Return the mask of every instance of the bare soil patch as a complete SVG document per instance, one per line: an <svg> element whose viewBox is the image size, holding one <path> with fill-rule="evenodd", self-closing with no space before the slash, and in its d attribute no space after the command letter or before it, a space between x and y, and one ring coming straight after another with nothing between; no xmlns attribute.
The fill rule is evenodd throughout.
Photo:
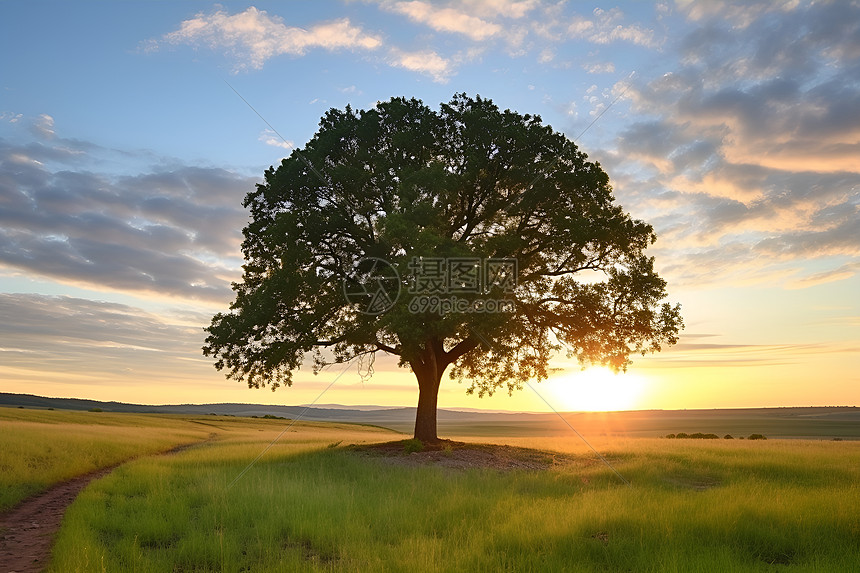
<svg viewBox="0 0 860 573"><path fill-rule="evenodd" d="M425 466L435 466L457 470L465 470L475 468L503 471L520 470L546 470L553 467L573 465L592 465L593 460L572 455L534 449L504 445L469 443L444 440L434 444L425 444L423 451L408 451L409 440L363 445L349 445L349 449L357 454L377 459L389 464L412 467Z"/></svg>
<svg viewBox="0 0 860 573"><path fill-rule="evenodd" d="M98 470L69 480L53 486L46 491L28 498L0 515L0 573L38 573L46 568L50 560L50 551L66 510L79 493L92 481L108 475L117 467L131 460L127 460L119 464ZM177 446L159 455L175 454L210 441L214 435L210 435L208 440Z"/></svg>

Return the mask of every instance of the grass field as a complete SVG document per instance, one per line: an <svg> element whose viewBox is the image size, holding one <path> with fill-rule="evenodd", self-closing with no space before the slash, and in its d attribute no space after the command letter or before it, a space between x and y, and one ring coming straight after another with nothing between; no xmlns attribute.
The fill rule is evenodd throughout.
<svg viewBox="0 0 860 573"><path fill-rule="evenodd" d="M402 435L379 428L299 422L245 473L241 472L286 428L286 421L207 416L198 418L118 414L110 435L162 440L162 446L215 432L217 439L175 455L138 458L89 486L69 509L55 547L51 571L629 571L854 571L860 559L860 442L796 440L683 440L594 438L593 443L631 484L629 488L581 443L571 438L480 438L485 442L493 441L566 452L573 462L543 471L456 470L433 466L413 467L355 453L347 444L402 439ZM3 425L42 413L17 410L18 419L1 418Z"/></svg>
<svg viewBox="0 0 860 573"><path fill-rule="evenodd" d="M51 485L98 469L111 466L136 456L166 450L176 445L204 439L212 432L209 427L181 417L145 415L20 409L0 407L0 511L7 509L26 497L39 492Z"/></svg>

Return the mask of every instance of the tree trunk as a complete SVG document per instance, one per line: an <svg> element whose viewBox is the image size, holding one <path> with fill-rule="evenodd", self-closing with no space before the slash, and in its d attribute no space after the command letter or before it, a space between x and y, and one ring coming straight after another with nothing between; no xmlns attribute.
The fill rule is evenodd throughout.
<svg viewBox="0 0 860 573"><path fill-rule="evenodd" d="M426 380L423 384L419 377L419 396L414 433L414 438L420 440L425 443L433 443L438 442L437 429L437 403L438 393L441 377L434 382L431 380Z"/></svg>
<svg viewBox="0 0 860 573"><path fill-rule="evenodd" d="M419 389L419 395L414 432L414 438L426 443L435 443L439 441L437 434L437 412L438 392L443 372L447 366L439 355L443 354L441 344L435 344L428 342L425 346L422 359L409 362L417 378Z"/></svg>

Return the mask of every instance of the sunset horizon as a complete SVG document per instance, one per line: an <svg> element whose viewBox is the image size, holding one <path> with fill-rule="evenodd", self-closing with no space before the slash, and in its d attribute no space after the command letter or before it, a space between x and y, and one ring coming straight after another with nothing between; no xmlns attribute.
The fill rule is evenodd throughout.
<svg viewBox="0 0 860 573"><path fill-rule="evenodd" d="M242 205L269 168L307 146L328 109L370 110L394 97L417 98L434 111L458 93L491 99L500 109L540 116L543 124L564 135L608 174L616 203L634 218L653 226L658 240L646 250L685 322L677 344L645 356L634 354L626 372L616 374L556 353L546 381L530 381L510 396L502 386L489 398L466 394L467 386L443 376L437 407L519 412L562 412L860 406L860 95L857 3L728 3L625 3L599 8L527 0L436 4L427 2L261 3L129 4L3 3L0 108L0 392L147 404L369 405L414 408L418 400L417 378L392 355L378 352L370 377L364 364L334 365L314 375L308 358L288 388L254 390L219 373L202 349L212 317L228 310L243 272L242 231L252 216Z"/></svg>

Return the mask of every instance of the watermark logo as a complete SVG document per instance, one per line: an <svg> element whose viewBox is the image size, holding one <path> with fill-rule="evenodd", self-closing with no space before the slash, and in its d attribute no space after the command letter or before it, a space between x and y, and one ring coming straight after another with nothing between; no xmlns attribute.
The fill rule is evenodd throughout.
<svg viewBox="0 0 860 573"><path fill-rule="evenodd" d="M517 285L517 260L512 258L448 257L413 257L408 264L408 291L410 295L408 310L413 313L430 313L442 315L453 313L515 313L515 303L511 296ZM393 264L381 258L367 257L356 262L343 281L343 290L347 301L355 305L362 314L375 315L383 314L392 308L401 294L401 277Z"/></svg>
<svg viewBox="0 0 860 573"><path fill-rule="evenodd" d="M410 301L408 309L414 313L432 313L443 315L450 313L484 313L515 312L514 301L508 298L492 298L495 296L509 294L515 290L517 278L517 260L512 258L441 257L413 257L409 264L410 276L409 293L415 295Z"/></svg>
<svg viewBox="0 0 860 573"><path fill-rule="evenodd" d="M419 314L427 312L442 315L453 313L515 313L515 301L503 299L477 299L473 300L461 298L454 295L446 297L440 297L436 295L419 295L412 298L408 307L411 313Z"/></svg>
<svg viewBox="0 0 860 573"><path fill-rule="evenodd" d="M399 274L394 266L386 260L374 257L367 257L357 261L343 281L344 294L348 302L355 304L362 314L375 315L383 314L393 307L400 295L401 283Z"/></svg>

